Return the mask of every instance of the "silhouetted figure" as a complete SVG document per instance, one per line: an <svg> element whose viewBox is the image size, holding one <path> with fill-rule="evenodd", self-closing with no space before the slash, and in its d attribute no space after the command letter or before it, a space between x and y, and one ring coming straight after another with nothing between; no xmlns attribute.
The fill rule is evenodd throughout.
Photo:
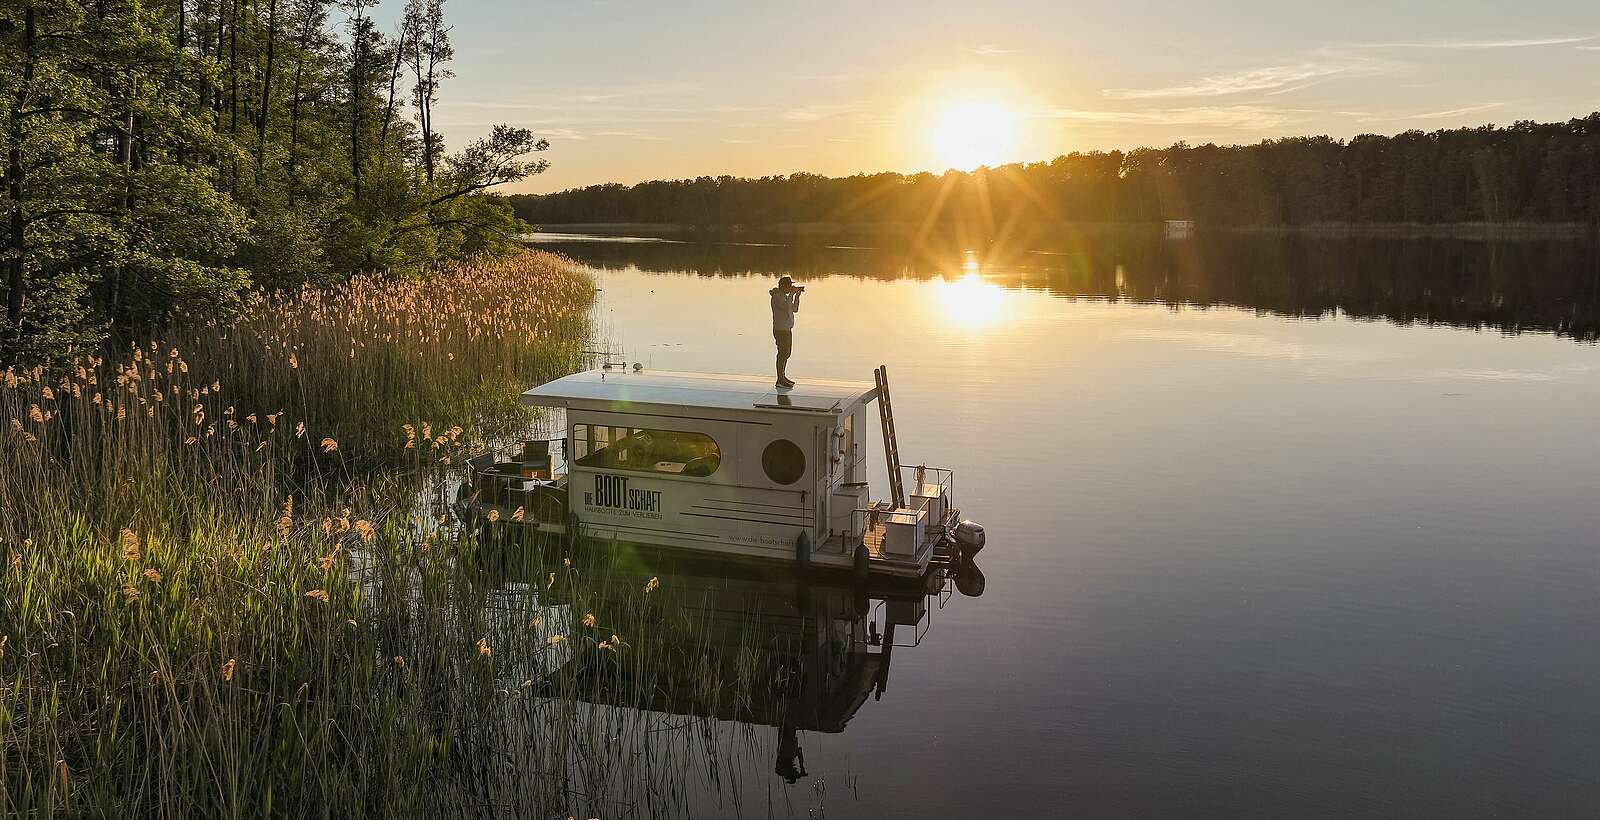
<svg viewBox="0 0 1600 820"><path fill-rule="evenodd" d="M773 333L777 349L776 362L776 387L780 389L792 388L795 383L786 377L786 366L792 350L794 315L799 310L800 298L804 288L795 286L790 276L782 276L777 287L769 291L773 318Z"/></svg>
<svg viewBox="0 0 1600 820"><path fill-rule="evenodd" d="M803 751L798 742L797 732L794 726L786 722L780 728L779 739L775 772L791 785L797 782L800 778L808 776L804 766Z"/></svg>

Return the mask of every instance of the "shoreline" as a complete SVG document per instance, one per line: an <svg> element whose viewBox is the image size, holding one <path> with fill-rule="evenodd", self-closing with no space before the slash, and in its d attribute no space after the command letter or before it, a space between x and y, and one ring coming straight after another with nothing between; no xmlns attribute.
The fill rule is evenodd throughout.
<svg viewBox="0 0 1600 820"><path fill-rule="evenodd" d="M632 238L694 242L747 242L778 241L795 244L830 244L863 239L904 242L916 240L918 227L902 223L776 223L765 225L701 225L673 222L618 222L614 223L546 223L537 226L533 234L570 235L574 241L586 241L582 237ZM1230 226L1196 225L1199 235L1269 235L1337 239L1433 239L1533 241L1540 240L1591 240L1600 238L1600 226L1579 222L1541 223L1519 222L1476 222L1448 223L1388 222L1377 223L1335 222L1294 225ZM1024 238L1055 236L1157 236L1162 232L1163 222L1065 222L1046 225L1031 225L1018 232ZM975 237L982 234L962 224L930 232Z"/></svg>

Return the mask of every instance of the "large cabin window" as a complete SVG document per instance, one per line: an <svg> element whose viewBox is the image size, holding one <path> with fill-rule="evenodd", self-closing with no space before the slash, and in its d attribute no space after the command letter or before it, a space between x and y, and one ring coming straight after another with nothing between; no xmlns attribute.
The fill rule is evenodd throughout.
<svg viewBox="0 0 1600 820"><path fill-rule="evenodd" d="M705 433L617 427L585 424L573 424L574 464L582 467L662 473L704 478L713 475L720 465L720 450L715 441Z"/></svg>

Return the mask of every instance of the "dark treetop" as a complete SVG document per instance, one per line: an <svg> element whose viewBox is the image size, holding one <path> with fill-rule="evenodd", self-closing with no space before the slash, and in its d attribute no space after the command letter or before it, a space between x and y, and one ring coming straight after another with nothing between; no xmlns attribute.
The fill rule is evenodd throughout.
<svg viewBox="0 0 1600 820"><path fill-rule="evenodd" d="M1072 153L1047 162L1009 165L970 173L866 174L834 179L806 173L750 179L727 176L595 186L550 194L511 196L519 217L537 223L664 222L704 226L826 222L844 225L940 225L978 223L988 226L1062 221L1121 222L1192 219L1211 226L1290 226L1323 223L1595 222L1600 219L1600 112L1565 123L1541 124L1532 122L1384 136L1364 135L1345 141L1322 137L1289 137L1247 146L1188 145L1109 152Z"/></svg>

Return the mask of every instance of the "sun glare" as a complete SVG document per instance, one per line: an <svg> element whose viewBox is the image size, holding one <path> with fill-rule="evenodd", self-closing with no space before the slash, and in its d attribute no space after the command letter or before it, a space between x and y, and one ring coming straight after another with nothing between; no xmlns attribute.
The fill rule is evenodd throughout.
<svg viewBox="0 0 1600 820"><path fill-rule="evenodd" d="M1012 161L1016 150L1016 115L1011 109L1000 103L985 101L968 101L948 105L939 112L933 124L930 136L936 160L944 167L970 171L979 166L993 166Z"/></svg>
<svg viewBox="0 0 1600 820"><path fill-rule="evenodd" d="M1006 290L998 285L988 282L979 274L964 267L965 274L952 280L942 278L935 280L935 292L945 317L950 324L971 330L991 325L1003 316L1008 298Z"/></svg>

